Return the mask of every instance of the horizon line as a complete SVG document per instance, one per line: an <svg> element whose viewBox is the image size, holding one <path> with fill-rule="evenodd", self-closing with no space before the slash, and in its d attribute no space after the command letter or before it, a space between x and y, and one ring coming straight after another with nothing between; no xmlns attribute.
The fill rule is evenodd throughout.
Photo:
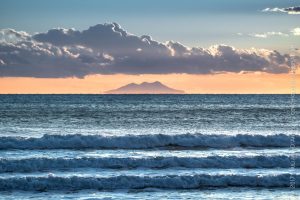
<svg viewBox="0 0 300 200"><path fill-rule="evenodd" d="M120 93L116 94L98 93L0 93L0 95L300 95L300 91L299 93L185 93L181 94L163 93L126 93L124 94Z"/></svg>

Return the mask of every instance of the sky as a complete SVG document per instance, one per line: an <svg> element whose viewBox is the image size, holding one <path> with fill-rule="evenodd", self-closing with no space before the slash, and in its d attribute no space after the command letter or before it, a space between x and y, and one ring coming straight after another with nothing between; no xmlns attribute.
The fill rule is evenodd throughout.
<svg viewBox="0 0 300 200"><path fill-rule="evenodd" d="M187 0L183 1L169 0L126 0L54 0L50 1L30 0L25 1L11 0L0 0L0 93L101 93L132 82L140 83L144 81L159 81L175 88L184 90L188 93L290 93L290 70L291 54L299 55L300 37L300 0ZM295 58L296 65L299 59Z"/></svg>

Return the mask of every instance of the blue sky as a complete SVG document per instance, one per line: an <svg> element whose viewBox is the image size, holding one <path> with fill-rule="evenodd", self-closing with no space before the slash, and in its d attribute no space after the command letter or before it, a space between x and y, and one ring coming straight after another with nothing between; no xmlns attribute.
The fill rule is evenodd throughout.
<svg viewBox="0 0 300 200"><path fill-rule="evenodd" d="M300 40L300 22L299 1L291 0L183 0L179 1L171 0L53 0L49 1L33 0L22 1L18 0L0 0L0 76L9 77L30 77L47 78L84 77L91 74L169 74L175 73L202 74L257 72L263 72L275 74L287 73L289 71L290 51L292 45L299 48ZM296 13L290 12L292 6Z"/></svg>
<svg viewBox="0 0 300 200"><path fill-rule="evenodd" d="M81 30L85 29L96 24L108 22L117 22L126 30L137 35L151 35L155 40L162 41L172 40L177 41L189 46L196 46L207 47L214 44L226 44L242 48L248 48L252 47L276 49L284 51L291 45L300 43L299 37L292 37L274 36L266 38L258 38L249 36L256 34L262 34L266 32L276 32L289 33L294 27L300 27L300 15L289 15L285 13L272 13L260 12L266 8L272 8L277 7L282 8L299 5L300 1L294 0L184 0L179 1L171 0L154 0L150 1L132 0L55 0L48 1L34 0L21 1L16 0L1 0L0 13L0 28L11 28L26 31L30 33L43 32L55 27L74 28ZM237 33L243 33L239 36Z"/></svg>

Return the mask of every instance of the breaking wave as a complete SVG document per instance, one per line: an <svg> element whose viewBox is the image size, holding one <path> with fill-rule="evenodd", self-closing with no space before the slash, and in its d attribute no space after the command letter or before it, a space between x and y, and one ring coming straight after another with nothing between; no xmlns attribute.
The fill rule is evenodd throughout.
<svg viewBox="0 0 300 200"><path fill-rule="evenodd" d="M249 147L290 147L290 136L285 134L269 135L264 136L262 135L249 135L245 134L231 135L216 135L194 134L164 135L165 134L149 135L136 135L114 136L90 135L82 135L78 134L72 135L47 135L47 134L39 138L13 137L0 137L0 149L4 150L7 149L142 149L159 148L163 149L178 148L218 148ZM295 138L295 146L300 147L300 137L298 134Z"/></svg>
<svg viewBox="0 0 300 200"><path fill-rule="evenodd" d="M159 157L137 158L128 157L124 158L51 158L42 158L16 159L0 159L0 173L9 172L30 172L48 170L64 169L83 168L96 168L119 169L151 168L156 169L173 168L177 167L188 168L221 168L225 169L234 168L290 168L290 157L282 155L276 156L258 156L248 157L226 156L193 157ZM295 160L295 167L300 167L300 156L294 158Z"/></svg>
<svg viewBox="0 0 300 200"><path fill-rule="evenodd" d="M177 175L161 176L118 176L105 178L85 177L79 177L75 176L71 177L58 177L54 176L42 177L0 178L0 190L15 190L36 191L59 190L74 190L91 189L104 190L127 189L141 189L148 188L171 189L192 189L210 187L226 187L230 186L237 187L289 187L290 183L290 174L271 175L261 176L230 175L213 175L200 174L196 175L191 175L181 176ZM300 175L294 175L297 182L299 185Z"/></svg>

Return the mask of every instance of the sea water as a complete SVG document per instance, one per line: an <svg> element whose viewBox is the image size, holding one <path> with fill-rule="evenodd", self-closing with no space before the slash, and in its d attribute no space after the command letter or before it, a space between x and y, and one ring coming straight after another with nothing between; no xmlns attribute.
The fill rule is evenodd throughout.
<svg viewBox="0 0 300 200"><path fill-rule="evenodd" d="M206 199L300 199L300 189L290 189L292 176L296 181L296 188L300 182L300 135L299 131L300 113L299 95L295 96L295 105L291 105L291 97L287 95L0 95L0 199ZM291 115L291 106L296 107L295 115ZM291 160L295 161L295 168L291 168Z"/></svg>

